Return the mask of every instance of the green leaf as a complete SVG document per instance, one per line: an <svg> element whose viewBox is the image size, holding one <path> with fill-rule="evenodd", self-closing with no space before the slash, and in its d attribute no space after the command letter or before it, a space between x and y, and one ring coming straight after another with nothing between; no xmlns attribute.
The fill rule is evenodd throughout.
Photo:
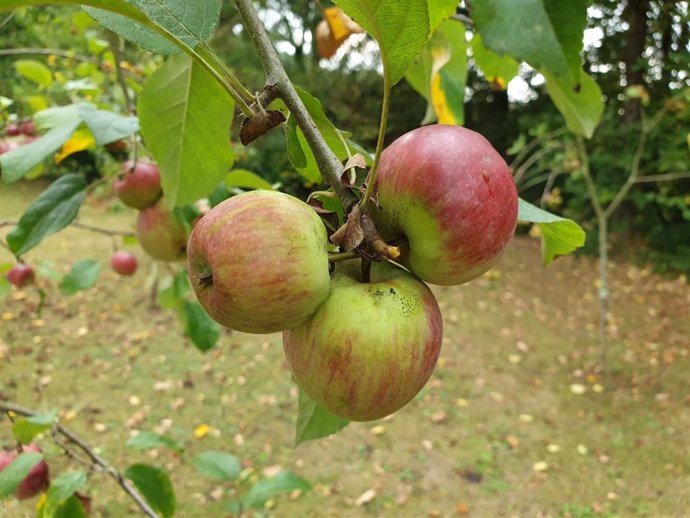
<svg viewBox="0 0 690 518"><path fill-rule="evenodd" d="M220 451L206 451L193 458L192 463L201 474L213 480L228 481L233 481L237 479L241 471L241 466L239 458L231 454Z"/></svg>
<svg viewBox="0 0 690 518"><path fill-rule="evenodd" d="M175 441L167 437L148 431L143 431L129 438L126 444L127 446L137 448L143 450L147 450L159 448L168 448L178 453L182 453L184 451L184 447Z"/></svg>
<svg viewBox="0 0 690 518"><path fill-rule="evenodd" d="M7 297L7 296L11 291L11 285L7 279L6 276L2 275L4 276L0 276L0 300L1 300Z"/></svg>
<svg viewBox="0 0 690 518"><path fill-rule="evenodd" d="M334 0L341 9L363 27L378 43L380 47L384 69L388 74L392 85L396 83L404 76L407 69L424 46L430 34L429 8L426 0L408 0L403 2L398 0ZM436 22L438 17L434 14Z"/></svg>
<svg viewBox="0 0 690 518"><path fill-rule="evenodd" d="M543 210L519 198L518 213L518 220L532 222L538 224L542 235L542 250L544 265L548 265L555 257L566 255L583 246L585 242L586 235L583 229L572 220L560 217Z"/></svg>
<svg viewBox="0 0 690 518"><path fill-rule="evenodd" d="M59 476L51 481L50 486L47 492L45 504L43 512L45 518L54 518L59 508L80 488L86 483L87 479L86 473L80 470L62 472Z"/></svg>
<svg viewBox="0 0 690 518"><path fill-rule="evenodd" d="M203 352L207 351L215 346L220 336L220 326L214 320L210 318L198 303L188 301L184 301L183 308L185 314L186 328L186 334L189 336L196 347Z"/></svg>
<svg viewBox="0 0 690 518"><path fill-rule="evenodd" d="M452 124L461 125L464 121L464 104L467 63L467 46L464 31L458 31L458 23L450 19L441 24L418 57L417 61L409 68L405 76L410 85L428 101L429 107L424 123L432 122L436 120L443 124Z"/></svg>
<svg viewBox="0 0 690 518"><path fill-rule="evenodd" d="M60 290L65 295L72 295L79 291L87 289L94 285L99 275L101 266L99 262L95 260L80 260L73 265L69 273L64 276L60 284Z"/></svg>
<svg viewBox="0 0 690 518"><path fill-rule="evenodd" d="M167 285L158 292L157 303L165 309L174 309L180 307L185 296L191 289L189 282L188 275L186 270L182 270L172 277L167 279Z"/></svg>
<svg viewBox="0 0 690 518"><path fill-rule="evenodd" d="M19 454L12 463L0 472L0 500L4 499L13 494L18 486L27 475L33 467L37 465L43 458L43 454L33 452Z"/></svg>
<svg viewBox="0 0 690 518"><path fill-rule="evenodd" d="M87 103L82 103L78 105L78 111L81 118L86 124L91 132L97 145L101 146L127 137L139 131L139 122L136 116L124 116L110 111L97 109L94 105Z"/></svg>
<svg viewBox="0 0 690 518"><path fill-rule="evenodd" d="M28 59L21 59L14 62L15 69L19 75L35 83L40 87L49 88L53 83L52 75L49 68L40 61Z"/></svg>
<svg viewBox="0 0 690 518"><path fill-rule="evenodd" d="M244 508L261 508L270 499L277 494L297 490L307 491L311 489L311 485L304 479L289 471L284 470L279 472L271 479L259 481L244 495L242 500Z"/></svg>
<svg viewBox="0 0 690 518"><path fill-rule="evenodd" d="M242 169L236 169L227 174L225 181L225 185L229 188L238 187L242 188L255 189L273 190L273 186L261 177L250 171Z"/></svg>
<svg viewBox="0 0 690 518"><path fill-rule="evenodd" d="M119 15L115 13L89 7L83 7L84 11L91 17L104 27L109 30L114 32L124 39L137 45L141 48L150 52L166 55L181 53L181 49L165 38L143 24L134 21L124 16Z"/></svg>
<svg viewBox="0 0 690 518"><path fill-rule="evenodd" d="M57 417L57 410L52 411L24 418L16 419L12 427L12 432L17 441L23 444L29 444L39 434L51 428Z"/></svg>
<svg viewBox="0 0 690 518"><path fill-rule="evenodd" d="M55 125L46 133L33 142L21 146L13 151L0 155L0 169L2 173L2 178L5 183L9 183L19 180L47 158L57 152L79 126L81 121L75 112L71 112L69 118L62 119L59 125ZM40 119L37 114L36 123L41 127L38 123Z"/></svg>
<svg viewBox="0 0 690 518"><path fill-rule="evenodd" d="M428 5L430 25L431 33L439 26L439 24L456 13L456 9L459 3L458 0L428 0Z"/></svg>
<svg viewBox="0 0 690 518"><path fill-rule="evenodd" d="M295 117L290 116L285 124L283 125L286 139L287 154L290 162L297 170L307 167L307 158L300 144L300 141L298 137L298 131L301 131L298 126Z"/></svg>
<svg viewBox="0 0 690 518"><path fill-rule="evenodd" d="M548 73L543 71L546 82L547 90L552 100L565 119L568 130L590 139L599 122L604 108L601 91L596 82L582 70L578 89L569 86Z"/></svg>
<svg viewBox="0 0 690 518"><path fill-rule="evenodd" d="M338 158L342 160L347 157L347 151L343 142L344 140L340 135L338 130L328 118L319 99L318 99L305 90L295 85L295 88L297 92L315 123L317 128L324 138L330 149L335 153ZM312 152L308 146L305 151Z"/></svg>
<svg viewBox="0 0 690 518"><path fill-rule="evenodd" d="M56 509L53 518L88 518L80 500L75 495L71 496ZM43 513L36 518L48 518L44 510Z"/></svg>
<svg viewBox="0 0 690 518"><path fill-rule="evenodd" d="M587 10L590 0L525 0L518 2L511 0L472 0L471 5L471 15L477 30L481 35L485 46L500 55L508 54L519 61L525 61L534 68L547 72L570 86L576 86L580 79L581 57L583 34L587 21Z"/></svg>
<svg viewBox="0 0 690 518"><path fill-rule="evenodd" d="M45 237L62 229L71 223L77 215L85 194L86 182L81 175L73 174L68 174L55 181L28 207L20 218L17 225L7 236L7 241L11 250L15 255L20 256L40 243Z"/></svg>
<svg viewBox="0 0 690 518"><path fill-rule="evenodd" d="M169 57L165 65L148 78L139 96L138 110L142 133L161 170L163 190L168 201L174 206L189 204L209 194L223 179L234 161L229 135L233 114L234 102L211 75L185 55Z"/></svg>
<svg viewBox="0 0 690 518"><path fill-rule="evenodd" d="M299 399L298 414L296 426L295 446L303 442L328 436L338 432L344 428L350 421L332 414L312 400L301 388L299 391Z"/></svg>
<svg viewBox="0 0 690 518"><path fill-rule="evenodd" d="M169 518L174 515L176 504L174 490L169 477L166 472L154 467L143 464L134 464L126 469L124 473L125 478L131 480L144 497L151 507L165 518Z"/></svg>
<svg viewBox="0 0 690 518"><path fill-rule="evenodd" d="M480 33L475 33L471 41L472 54L476 64L480 69L487 81L493 85L499 85L501 89L506 89L508 84L519 72L519 63L508 55L501 56L493 52L484 46Z"/></svg>

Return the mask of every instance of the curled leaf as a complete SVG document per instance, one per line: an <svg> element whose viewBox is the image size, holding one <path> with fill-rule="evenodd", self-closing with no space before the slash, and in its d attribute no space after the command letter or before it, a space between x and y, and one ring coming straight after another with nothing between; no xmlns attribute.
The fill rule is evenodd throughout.
<svg viewBox="0 0 690 518"><path fill-rule="evenodd" d="M331 242L337 245L343 250L348 251L355 249L364 241L364 232L361 225L361 218L362 214L361 209L357 204L350 214L345 224L340 227L331 237Z"/></svg>

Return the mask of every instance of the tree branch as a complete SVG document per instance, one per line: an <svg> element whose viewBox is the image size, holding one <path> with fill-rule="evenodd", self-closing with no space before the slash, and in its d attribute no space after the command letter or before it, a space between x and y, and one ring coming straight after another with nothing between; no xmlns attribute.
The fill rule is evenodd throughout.
<svg viewBox="0 0 690 518"><path fill-rule="evenodd" d="M151 518L159 518L158 514L151 508L144 498L137 490L120 472L99 456L89 444L59 423L55 422L53 426L53 430L61 435L83 451L87 455L91 461L93 466L106 473L118 483L122 488L134 501L141 510L145 514ZM7 412L12 412L19 415L28 417L38 414L32 410L10 403L0 401L0 410Z"/></svg>
<svg viewBox="0 0 690 518"><path fill-rule="evenodd" d="M69 226L96 233L111 236L134 237L135 233L128 231L124 231L104 228L94 225L74 221ZM19 222L15 220L0 220L0 228L7 226L16 226Z"/></svg>
<svg viewBox="0 0 690 518"><path fill-rule="evenodd" d="M235 4L245 27L262 63L266 77L266 84L269 89L274 87L279 96L283 100L302 131L315 157L318 167L327 183L331 186L340 199L346 212L356 203L357 199L351 191L341 184L340 177L342 170L342 166L339 160L328 146L290 80L266 31L251 0L235 0Z"/></svg>
<svg viewBox="0 0 690 518"><path fill-rule="evenodd" d="M672 173L660 174L653 175L649 175L637 176L636 183L654 182L671 181L675 180L680 179L690 178L690 172L676 172Z"/></svg>

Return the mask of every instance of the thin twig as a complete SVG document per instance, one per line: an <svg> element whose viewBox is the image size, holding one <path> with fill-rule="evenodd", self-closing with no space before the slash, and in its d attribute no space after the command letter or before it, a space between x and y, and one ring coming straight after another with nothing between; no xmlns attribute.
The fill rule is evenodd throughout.
<svg viewBox="0 0 690 518"><path fill-rule="evenodd" d="M530 167L544 156L555 150L563 149L565 147L559 144L553 144L555 145L546 146L530 156L518 167L514 174L514 180L516 184L519 184L525 176Z"/></svg>
<svg viewBox="0 0 690 518"><path fill-rule="evenodd" d="M110 47L113 54L116 74L117 81L122 91L126 106L128 111L131 115L135 115L136 111L134 103L124 76L121 64L122 58L122 49L123 41L120 37L113 33L110 43Z"/></svg>
<svg viewBox="0 0 690 518"><path fill-rule="evenodd" d="M135 237L135 233L128 231L115 230L75 221L69 225L83 230L110 236ZM0 228L6 226L16 226L19 222L15 220L0 220Z"/></svg>
<svg viewBox="0 0 690 518"><path fill-rule="evenodd" d="M660 174L652 175L648 175L638 176L635 181L636 183L655 182L671 181L681 179L690 178L690 172L676 172L672 173Z"/></svg>
<svg viewBox="0 0 690 518"><path fill-rule="evenodd" d="M523 147L513 160L510 165L511 170L515 170L523 159L529 153L536 147L543 142L559 137L567 132L567 128L560 128L535 138Z"/></svg>
<svg viewBox="0 0 690 518"><path fill-rule="evenodd" d="M98 467L116 481L122 488L135 502L142 511L145 514L151 518L159 518L158 514L151 508L144 498L121 473L97 454L89 444L59 423L54 423L54 428L59 434L63 436L80 449L91 459L92 465ZM0 401L0 410L12 412L16 414L29 417L37 414L34 411L14 404Z"/></svg>

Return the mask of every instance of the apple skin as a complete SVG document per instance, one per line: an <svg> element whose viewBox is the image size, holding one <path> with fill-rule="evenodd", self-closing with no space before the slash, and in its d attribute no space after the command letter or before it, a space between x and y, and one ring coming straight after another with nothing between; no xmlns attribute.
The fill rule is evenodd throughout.
<svg viewBox="0 0 690 518"><path fill-rule="evenodd" d="M152 205L161 198L162 194L160 175L158 166L154 163L142 162L135 163L130 160L122 164L122 175L115 179L113 183L113 187L119 199L127 206L138 209L143 209Z"/></svg>
<svg viewBox="0 0 690 518"><path fill-rule="evenodd" d="M140 211L138 215L136 227L136 235L140 245L145 252L152 257L161 261L172 262L184 259L187 240L187 235L184 225L175 218L172 212L167 206L163 197L157 203Z"/></svg>
<svg viewBox="0 0 690 518"><path fill-rule="evenodd" d="M20 133L26 136L37 136L37 130L35 124L33 120L29 119L30 120L25 120L20 123L18 128Z"/></svg>
<svg viewBox="0 0 690 518"><path fill-rule="evenodd" d="M20 127L18 124L14 123L10 123L5 127L4 132L5 136L17 136L21 134Z"/></svg>
<svg viewBox="0 0 690 518"><path fill-rule="evenodd" d="M136 257L132 253L125 251L117 251L111 256L110 263L111 268L117 273L124 276L131 276L136 272L138 264Z"/></svg>
<svg viewBox="0 0 690 518"><path fill-rule="evenodd" d="M21 263L16 263L7 273L6 277L10 283L18 288L22 288L32 283L35 279L35 274L34 270L31 266Z"/></svg>
<svg viewBox="0 0 690 518"><path fill-rule="evenodd" d="M314 210L305 203L284 193L257 190L229 198L213 208L195 224L188 243L188 271L192 286L200 303L211 317L223 326L243 332L261 334L282 331L294 327L307 319L328 296L330 283L327 246L327 233L324 225Z"/></svg>
<svg viewBox="0 0 690 518"><path fill-rule="evenodd" d="M379 231L387 241L406 236L409 246L402 261L416 276L429 283L444 285L456 285L470 281L490 269L498 260L513 237L516 225L518 201L516 188L509 168L501 156L482 135L466 128L446 125L430 125L413 130L394 141L382 154L376 184L380 209L372 209Z"/></svg>
<svg viewBox="0 0 690 518"><path fill-rule="evenodd" d="M361 282L357 262L353 264L339 264L332 279L330 295L313 316L300 326L283 333L284 350L287 362L298 385L315 401L334 414L355 421L368 421L381 418L402 408L421 390L431 375L439 356L442 340L442 317L434 295L425 284L401 268L384 263L372 264L370 283Z"/></svg>
<svg viewBox="0 0 690 518"><path fill-rule="evenodd" d="M48 487L49 483L49 472L48 465L42 460L30 470L27 475L17 487L15 494L16 498L20 500L25 500L33 497ZM18 456L17 452L12 452L0 451L0 471L10 465ZM41 453L41 449L36 444L30 444L22 447L24 452L32 452Z"/></svg>

